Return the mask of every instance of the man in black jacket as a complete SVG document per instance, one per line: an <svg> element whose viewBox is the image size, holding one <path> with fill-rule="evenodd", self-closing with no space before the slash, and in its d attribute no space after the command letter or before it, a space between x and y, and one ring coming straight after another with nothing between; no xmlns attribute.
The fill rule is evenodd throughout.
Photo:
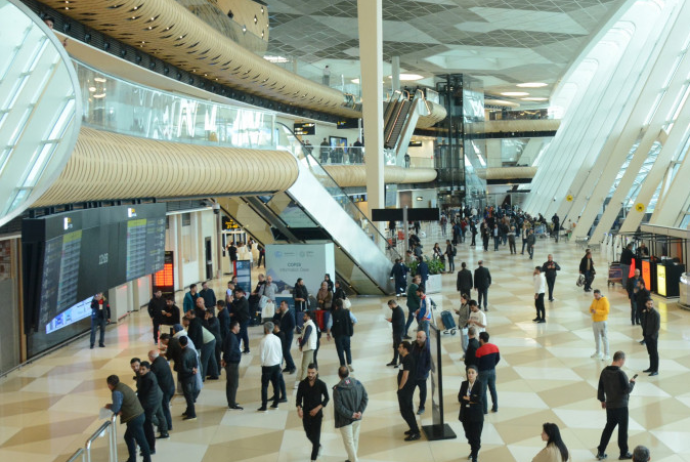
<svg viewBox="0 0 690 462"><path fill-rule="evenodd" d="M557 262L554 261L552 254L549 254L546 261L542 266L541 270L545 275L548 287L549 294L549 301L554 301L553 293L554 291L555 281L557 276L557 272L561 270L561 269Z"/></svg>
<svg viewBox="0 0 690 462"><path fill-rule="evenodd" d="M410 352L415 361L415 372L413 377L410 378L414 380L414 388L419 388L420 403L418 408L417 415L422 415L425 411L425 405L427 394L427 381L431 366L431 356L430 343L424 331L417 331L416 341L412 345Z"/></svg>
<svg viewBox="0 0 690 462"><path fill-rule="evenodd" d="M236 287L234 291L234 298L232 314L231 316L240 323L240 336L244 345L243 346L243 353L246 354L250 353L249 344L248 329L251 318L248 302L245 296L245 293L241 287Z"/></svg>
<svg viewBox="0 0 690 462"><path fill-rule="evenodd" d="M635 269L634 276L628 279L626 287L624 286L628 294L628 297L630 301L631 315L631 325L638 325L641 323L640 316L640 312L643 308L643 305L638 308L637 303L636 290L638 285L641 278L641 273L639 269Z"/></svg>
<svg viewBox="0 0 690 462"><path fill-rule="evenodd" d="M102 293L97 293L91 301L91 324L90 347L92 349L94 348L97 328L100 328L99 347L105 347L104 338L106 325L110 322L110 307Z"/></svg>
<svg viewBox="0 0 690 462"><path fill-rule="evenodd" d="M140 363L137 385L137 395L145 412L144 433L148 443L151 454L155 454L155 448L156 440L153 428L155 424L159 429L162 435L165 431L163 427L167 428L167 424L163 415L161 408L162 399L163 395L158 383L156 376L150 372L151 365L147 360Z"/></svg>
<svg viewBox="0 0 690 462"><path fill-rule="evenodd" d="M588 249L585 255L581 260L580 264L579 269L580 274L584 275L584 291L588 292L592 291L591 285L594 279L596 273L593 262L592 257L591 251Z"/></svg>
<svg viewBox="0 0 690 462"><path fill-rule="evenodd" d="M199 293L200 297L203 298L206 309L212 313L215 308L217 302L215 293L213 289L209 288L207 282L202 282L202 289Z"/></svg>
<svg viewBox="0 0 690 462"><path fill-rule="evenodd" d="M279 326L280 330L283 334L282 338L283 344L283 355L285 362L285 368L281 371L291 374L295 373L296 367L290 351L293 342L296 323L294 314L289 307L287 301L284 300L280 303L278 311L275 315L273 320L275 324Z"/></svg>
<svg viewBox="0 0 690 462"><path fill-rule="evenodd" d="M387 319L392 325L393 346L394 356L392 361L385 366L398 367L398 345L402 342L405 331L405 315L402 309L395 300L389 300L387 304L392 311L391 317Z"/></svg>
<svg viewBox="0 0 690 462"><path fill-rule="evenodd" d="M456 288L460 295L465 294L469 295L473 287L473 278L472 273L469 269L468 271L466 262L461 262L461 269L457 275Z"/></svg>
<svg viewBox="0 0 690 462"><path fill-rule="evenodd" d="M196 315L195 310L191 310L186 313L183 320L183 324L187 329L187 335L194 345L197 350L201 352L203 345L203 326L202 322Z"/></svg>
<svg viewBox="0 0 690 462"><path fill-rule="evenodd" d="M219 323L220 332L221 338L221 344L226 337L229 332L231 319L228 309L224 300L218 300L216 304L217 308L217 316Z"/></svg>
<svg viewBox="0 0 690 462"><path fill-rule="evenodd" d="M311 460L316 462L321 445L320 443L321 429L323 414L322 409L326 406L329 401L329 396L326 384L317 377L318 370L314 364L309 364L307 371L307 378L299 382L296 400L296 405L299 418L303 420L303 427L308 439L312 443Z"/></svg>
<svg viewBox="0 0 690 462"><path fill-rule="evenodd" d="M416 364L414 358L410 353L411 345L409 341L404 341L398 346L399 353L402 358L402 366L399 370L397 380L398 386L397 393L399 408L401 415L409 427L409 430L405 432L405 441L411 441L421 439L420 431L414 414L413 405L413 395L415 387Z"/></svg>
<svg viewBox="0 0 690 462"><path fill-rule="evenodd" d="M604 369L601 373L598 388L597 398L601 403L601 407L607 411L607 423L601 437L596 458L600 461L608 457L605 451L614 430L618 425L618 444L620 452L620 460L629 460L633 457L628 451L628 400L635 384L635 378L628 379L627 375L621 369L625 363L625 353L617 350L614 354L612 364Z"/></svg>
<svg viewBox="0 0 690 462"><path fill-rule="evenodd" d="M341 366L347 365L348 369L353 372L350 344L350 339L353 334L353 323L350 315L350 311L343 308L343 304L342 299L337 299L334 304L334 309L332 313L332 320L333 324L330 330L330 334L332 334Z"/></svg>
<svg viewBox="0 0 690 462"><path fill-rule="evenodd" d="M148 313L152 321L153 329L153 336L154 344L158 344L158 340L160 325L165 323L163 312L166 308L167 304L165 300L162 296L162 290L158 290L154 293L154 297L150 301L148 305Z"/></svg>
<svg viewBox="0 0 690 462"><path fill-rule="evenodd" d="M477 339L476 329L473 325L468 328L468 336L469 338L467 350L465 354L464 362L466 366L466 368L470 366L476 366L477 362L476 357L476 352L480 345Z"/></svg>
<svg viewBox="0 0 690 462"><path fill-rule="evenodd" d="M483 266L483 260L478 260L478 267L474 273L474 287L478 294L478 305L481 309L482 301L483 299L484 311L488 311L487 304L488 306L488 290L492 282L491 275L488 269Z"/></svg>
<svg viewBox="0 0 690 462"><path fill-rule="evenodd" d="M650 360L650 364L649 368L643 371L651 376L658 376L659 359L657 347L660 327L660 316L658 311L654 308L652 299L650 298L645 302L644 327L644 338Z"/></svg>
<svg viewBox="0 0 690 462"><path fill-rule="evenodd" d="M182 351L179 365L176 365L178 373L178 378L181 384L183 393L186 403L186 409L183 414L183 420L196 420L195 406L196 384L196 375L199 369L198 357L196 352L192 349L188 347L188 337L182 336L179 341Z"/></svg>
<svg viewBox="0 0 690 462"><path fill-rule="evenodd" d="M646 289L644 280L641 276L637 281L637 285L635 291L635 300L643 336L642 340L639 341L640 344L645 344L645 338L646 306L646 301L651 297L649 290Z"/></svg>
<svg viewBox="0 0 690 462"><path fill-rule="evenodd" d="M222 356L221 365L226 369L226 396L229 410L243 410L236 401L236 395L239 383L239 367L241 360L240 340L239 336L240 326L238 320L233 320L228 334L223 341L222 348Z"/></svg>
<svg viewBox="0 0 690 462"><path fill-rule="evenodd" d="M175 382L169 364L163 356L160 356L159 350L152 350L148 352L148 357L151 363L150 370L156 377L160 388L162 392L161 407L165 422L164 426L162 421L159 427L160 438L168 438L168 431L172 431L172 419L170 411L170 402L175 393Z"/></svg>

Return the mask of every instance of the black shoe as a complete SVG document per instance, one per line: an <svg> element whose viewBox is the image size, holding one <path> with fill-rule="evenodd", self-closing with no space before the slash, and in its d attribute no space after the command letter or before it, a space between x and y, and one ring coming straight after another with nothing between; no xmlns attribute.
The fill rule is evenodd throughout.
<svg viewBox="0 0 690 462"><path fill-rule="evenodd" d="M652 369L650 368L647 369L642 371L644 373L648 373L652 372Z"/></svg>
<svg viewBox="0 0 690 462"><path fill-rule="evenodd" d="M296 371L296 369L290 369L288 372L288 374L294 374Z"/></svg>
<svg viewBox="0 0 690 462"><path fill-rule="evenodd" d="M397 367L397 364L394 362L391 362L385 365L388 367Z"/></svg>
<svg viewBox="0 0 690 462"><path fill-rule="evenodd" d="M497 413L498 411L498 409L496 408L492 408L491 411L493 413Z"/></svg>
<svg viewBox="0 0 690 462"><path fill-rule="evenodd" d="M425 413L425 409L424 408L420 408L417 412L417 415L421 415Z"/></svg>
<svg viewBox="0 0 690 462"><path fill-rule="evenodd" d="M603 460L607 458L608 457L607 454L598 452L596 456L596 459L599 460Z"/></svg>
<svg viewBox="0 0 690 462"><path fill-rule="evenodd" d="M94 346L92 343L90 346L90 349L93 349L94 347Z"/></svg>
<svg viewBox="0 0 690 462"><path fill-rule="evenodd" d="M270 407L272 409L278 409L278 402L274 402Z"/></svg>
<svg viewBox="0 0 690 462"><path fill-rule="evenodd" d="M182 417L186 417L187 415L187 413L185 412L181 414Z"/></svg>
<svg viewBox="0 0 690 462"><path fill-rule="evenodd" d="M190 421L197 420L197 419L196 415L192 416L187 415L187 416L184 417L183 420L188 421Z"/></svg>
<svg viewBox="0 0 690 462"><path fill-rule="evenodd" d="M288 402L287 398L283 398L279 400L278 403L286 403Z"/></svg>
<svg viewBox="0 0 690 462"><path fill-rule="evenodd" d="M241 406L237 405L233 406L229 406L228 409L233 410L243 410L243 408Z"/></svg>
<svg viewBox="0 0 690 462"><path fill-rule="evenodd" d="M402 338L405 340L410 340L413 338L408 335L406 335Z"/></svg>
<svg viewBox="0 0 690 462"><path fill-rule="evenodd" d="M150 450L150 455L154 455L156 454L155 450ZM140 451L139 455L143 457L144 455L142 451Z"/></svg>
<svg viewBox="0 0 690 462"><path fill-rule="evenodd" d="M646 341L644 340L642 340L640 341L639 342L640 345L645 345L646 343Z"/></svg>
<svg viewBox="0 0 690 462"><path fill-rule="evenodd" d="M258 409L257 408L257 412L266 412L269 410L264 406L263 406Z"/></svg>
<svg viewBox="0 0 690 462"><path fill-rule="evenodd" d="M282 369L282 372L285 373L289 371L289 368L285 367L287 368Z"/></svg>
<svg viewBox="0 0 690 462"><path fill-rule="evenodd" d="M403 433L407 436L408 436L414 433L413 432L412 430L408 430Z"/></svg>
<svg viewBox="0 0 690 462"><path fill-rule="evenodd" d="M250 352L250 350L245 350L244 349L243 354L249 354Z"/></svg>
<svg viewBox="0 0 690 462"><path fill-rule="evenodd" d="M539 322L540 320L540 318L538 317L536 318L535 319L534 317L533 322Z"/></svg>
<svg viewBox="0 0 690 462"><path fill-rule="evenodd" d="M550 298L549 301L552 302L556 299Z"/></svg>
<svg viewBox="0 0 690 462"><path fill-rule="evenodd" d="M207 377L207 380L219 380L219 377L217 376L210 376L212 377Z"/></svg>
<svg viewBox="0 0 690 462"><path fill-rule="evenodd" d="M156 438L159 439L165 439L169 438L169 433L165 432L167 433L162 433Z"/></svg>
<svg viewBox="0 0 690 462"><path fill-rule="evenodd" d="M421 437L420 433L412 433L403 440L406 441L412 441L420 439Z"/></svg>
<svg viewBox="0 0 690 462"><path fill-rule="evenodd" d="M628 453L620 455L619 458L619 460L631 460L633 456L632 455L632 454L628 452Z"/></svg>
<svg viewBox="0 0 690 462"><path fill-rule="evenodd" d="M545 319L541 319L537 322L540 323L545 323L546 321Z"/></svg>
<svg viewBox="0 0 690 462"><path fill-rule="evenodd" d="M651 376L656 376L660 374L656 371L652 372L648 375Z"/></svg>
<svg viewBox="0 0 690 462"><path fill-rule="evenodd" d="M106 346L103 344L99 344L99 347L103 348Z"/></svg>

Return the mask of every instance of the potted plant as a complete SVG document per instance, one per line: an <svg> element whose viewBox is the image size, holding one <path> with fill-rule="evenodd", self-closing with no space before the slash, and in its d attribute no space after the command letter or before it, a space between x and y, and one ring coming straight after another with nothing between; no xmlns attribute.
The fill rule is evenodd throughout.
<svg viewBox="0 0 690 462"><path fill-rule="evenodd" d="M431 259L426 256L423 257L429 268L429 276L425 287L426 293L437 293L441 292L442 286L442 273L444 269L444 265L440 259ZM413 261L408 266L412 274L417 274L418 261Z"/></svg>

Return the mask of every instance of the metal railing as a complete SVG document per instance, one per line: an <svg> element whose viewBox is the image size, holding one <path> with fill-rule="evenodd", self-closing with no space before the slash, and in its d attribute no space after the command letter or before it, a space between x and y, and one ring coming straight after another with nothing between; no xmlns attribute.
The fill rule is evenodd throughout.
<svg viewBox="0 0 690 462"><path fill-rule="evenodd" d="M113 415L110 420L103 423L86 441L83 448L79 448L66 462L92 462L91 451L92 445L95 440L102 436L107 432L108 433L109 461L112 462L117 462L118 458L117 453L117 433L116 422L117 416Z"/></svg>

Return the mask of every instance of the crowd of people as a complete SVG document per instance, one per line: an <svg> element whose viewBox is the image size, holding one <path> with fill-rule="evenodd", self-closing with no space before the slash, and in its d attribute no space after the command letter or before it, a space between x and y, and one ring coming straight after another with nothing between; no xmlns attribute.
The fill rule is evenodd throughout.
<svg viewBox="0 0 690 462"><path fill-rule="evenodd" d="M242 356L250 352L248 328L259 323L263 331L258 347L261 368L260 413L288 402L285 377L295 374L296 410L311 446L311 461L318 460L321 448L321 429L325 408L332 402L336 428L340 430L349 462L357 461L360 426L369 401L364 385L350 374L354 372L351 343L357 319L349 309L350 303L344 290L327 274L313 297L299 278L292 289L294 309L283 299L270 317L264 306L277 303L277 287L270 277L260 276L256 288L248 295L235 279L229 281L224 300L219 300L206 282L198 293L194 284L188 288L181 311L171 299L156 291L148 306L156 347L148 352L146 360L132 358L130 365L135 374L132 388L113 375L106 380L114 401L108 406L128 426L125 434L130 462L135 462L137 445L145 462L156 452L156 427L160 438L168 438L174 424L169 405L177 390L186 400L182 420L196 420L195 404L207 380L219 380L223 369L226 376L226 398L228 411L243 411L237 400ZM403 433L405 442L422 438L417 416L426 413L427 384L432 368L430 327L435 317L433 300L426 294L427 270L418 229L410 241L411 253L419 264L407 285L408 265L398 258L391 272L398 296L404 295L407 315L396 299L389 300L393 358L386 366L398 369L397 392L399 411L408 429ZM456 310L466 376L458 392L459 415L470 450L468 460L478 461L485 414L499 412L496 368L502 358L488 331L488 294L493 278L481 259L473 272L462 261L455 281L460 297L460 305ZM593 299L589 308L596 349L591 357L612 363L601 371L597 397L608 418L597 449L597 459L603 460L614 429L618 427L619 460L650 461L649 449L639 445L631 454L627 446L628 398L634 388L637 375L629 379L622 369L626 354L620 350L609 356L608 328L609 302L600 290L591 288L596 273L589 248L579 266L584 291L593 291ZM445 259L449 273L453 272L457 246L471 233L473 242L479 225L484 251L488 251L488 236L494 238L495 250L510 241L510 254L516 253L514 238L522 236L531 260L534 253L534 227L543 224L543 216L532 220L529 215L488 213L481 220L473 209L451 220L453 236L443 249L434 245L432 258ZM631 323L642 327L643 339L650 357L649 376L658 375L659 362L657 348L660 318L638 271L625 284L631 307ZM554 301L555 282L561 266L548 254L547 261L533 269L536 323L546 323L545 300ZM541 437L547 446L534 457L535 462L568 461L572 459L556 424L544 422ZM331 389L319 378L318 353L324 333L327 341L333 340L339 361L338 381ZM94 326L90 343L93 348L96 329L110 316L108 304L100 294L92 303ZM293 343L302 355L299 365L292 356ZM558 224L556 219L553 237L558 238ZM417 388L419 392L416 412L414 399ZM409 334L414 322L414 335Z"/></svg>

